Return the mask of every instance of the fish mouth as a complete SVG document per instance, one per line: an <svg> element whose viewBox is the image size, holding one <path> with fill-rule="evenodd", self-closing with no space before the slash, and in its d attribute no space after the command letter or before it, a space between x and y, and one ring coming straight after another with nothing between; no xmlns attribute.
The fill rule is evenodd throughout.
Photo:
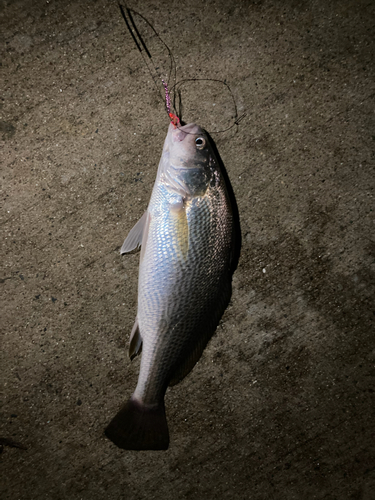
<svg viewBox="0 0 375 500"><path fill-rule="evenodd" d="M196 123L192 123L182 126L178 126L172 130L172 138L173 142L181 142L189 135L198 135L203 133L203 131L200 126L195 124Z"/></svg>

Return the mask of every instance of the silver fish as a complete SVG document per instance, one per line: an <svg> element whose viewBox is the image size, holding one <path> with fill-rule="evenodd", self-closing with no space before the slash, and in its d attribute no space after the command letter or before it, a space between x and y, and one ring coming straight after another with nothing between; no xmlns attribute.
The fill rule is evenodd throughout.
<svg viewBox="0 0 375 500"><path fill-rule="evenodd" d="M237 265L240 239L239 228L235 224L231 187L224 170L220 167L214 147L207 134L196 124L178 126L170 123L149 205L145 213L129 233L121 249L121 253L129 252L141 245L138 292L138 312L131 334L129 352L131 360L142 351L140 370L137 386L132 396L112 420L104 432L119 448L135 450L168 449L169 435L165 412L164 397L167 387L181 381L191 370L200 357L207 343L215 331L221 317L230 300L232 275Z"/></svg>

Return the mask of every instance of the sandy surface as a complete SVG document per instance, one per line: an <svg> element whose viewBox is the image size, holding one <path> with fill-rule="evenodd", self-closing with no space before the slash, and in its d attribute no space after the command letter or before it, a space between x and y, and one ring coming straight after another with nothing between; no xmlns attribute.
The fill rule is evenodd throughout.
<svg viewBox="0 0 375 500"><path fill-rule="evenodd" d="M167 392L166 404L172 444L167 452L126 452L118 449L102 435L105 426L136 385L140 359L129 363L127 346L136 311L138 253L121 257L118 251L126 235L147 206L169 121L149 74L125 26L115 1L44 1L1 1L2 66L1 113L1 311L2 343L1 382L3 397L0 438L13 440L28 449L3 446L0 497L5 500L67 499L71 500L138 499L371 500L375 498L374 191L375 108L374 47L375 3L367 1L185 1L130 3L152 23L174 54L179 78L226 78L235 97L239 114L247 113L240 125L214 137L233 184L241 217L243 244L239 267L234 276L232 300L216 333L193 372L184 381ZM228 95L211 93L209 85L186 83L181 90L185 121L196 120L210 131L225 127L234 110Z"/></svg>

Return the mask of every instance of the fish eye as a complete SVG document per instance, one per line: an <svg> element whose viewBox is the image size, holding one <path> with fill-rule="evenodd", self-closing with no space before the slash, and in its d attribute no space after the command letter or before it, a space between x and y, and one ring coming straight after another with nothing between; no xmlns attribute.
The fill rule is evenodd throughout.
<svg viewBox="0 0 375 500"><path fill-rule="evenodd" d="M205 139L202 137L197 137L195 140L196 145L197 149L203 149L206 143Z"/></svg>

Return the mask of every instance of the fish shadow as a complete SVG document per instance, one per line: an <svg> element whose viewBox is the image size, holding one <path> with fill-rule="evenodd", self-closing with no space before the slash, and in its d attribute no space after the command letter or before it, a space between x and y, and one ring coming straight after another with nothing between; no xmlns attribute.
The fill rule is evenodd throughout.
<svg viewBox="0 0 375 500"><path fill-rule="evenodd" d="M239 260L241 251L242 241L242 237L238 205L235 196L232 184L231 184L229 176L216 145L211 135L205 130L205 133L209 140L210 144L215 156L224 179L232 209L234 233L232 252L231 266L230 270L233 275L238 265Z"/></svg>

